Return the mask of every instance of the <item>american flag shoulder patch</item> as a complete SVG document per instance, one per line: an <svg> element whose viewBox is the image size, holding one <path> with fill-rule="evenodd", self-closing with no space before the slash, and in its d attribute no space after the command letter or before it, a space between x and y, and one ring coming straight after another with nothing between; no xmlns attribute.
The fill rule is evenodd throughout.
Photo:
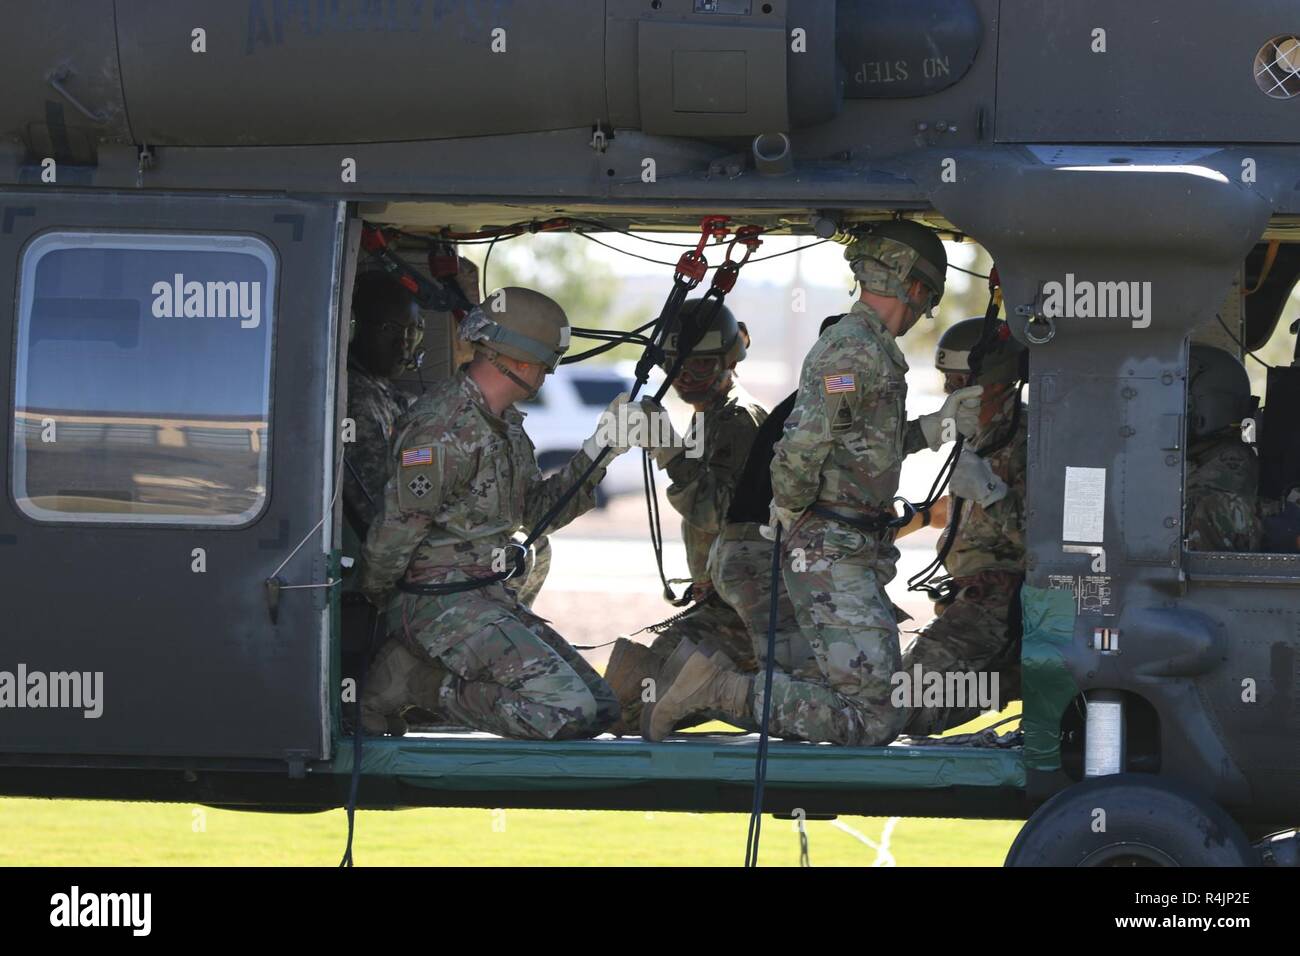
<svg viewBox="0 0 1300 956"><path fill-rule="evenodd" d="M855 376L851 373L839 373L831 375L824 376L824 390L829 394L852 392L856 391Z"/></svg>
<svg viewBox="0 0 1300 956"><path fill-rule="evenodd" d="M401 460L402 467L408 467L424 465L431 465L433 461L433 451L432 446L422 446L403 450Z"/></svg>

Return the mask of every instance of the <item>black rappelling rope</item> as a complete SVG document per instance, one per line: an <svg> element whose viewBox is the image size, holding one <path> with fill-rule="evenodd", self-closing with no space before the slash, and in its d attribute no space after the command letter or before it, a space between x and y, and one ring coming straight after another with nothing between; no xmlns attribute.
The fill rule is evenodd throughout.
<svg viewBox="0 0 1300 956"><path fill-rule="evenodd" d="M764 672L763 706L760 721L759 741L756 756L754 793L748 832L745 862L745 867L756 867L758 862L759 845L767 764L772 689L775 664L776 624L778 613L778 593L781 577L781 560L782 528L778 520L773 527L773 552L771 576L769 615Z"/></svg>
<svg viewBox="0 0 1300 956"><path fill-rule="evenodd" d="M652 320L634 329L625 331L590 329L571 327L570 332L572 337L587 338L607 343L573 355L566 355L560 360L560 364L565 365L577 363L607 352L621 344L632 343L647 348L653 344L651 338L641 333L655 325L657 320Z"/></svg>
<svg viewBox="0 0 1300 956"><path fill-rule="evenodd" d="M710 288L700 300L700 305L691 316L692 334L688 342L683 336L679 342L678 356L656 398L661 399L671 385L685 361L722 310L726 296L734 285L739 271L759 244L757 237L759 231L753 227L743 227L736 232L726 260L718 268ZM681 607L691 595L690 587L680 599L673 592L663 567L663 538L655 483L654 468L648 448L643 456L643 475L652 548L665 599L672 606ZM746 244L746 253L740 261L730 259L730 251L738 241Z"/></svg>
<svg viewBox="0 0 1300 956"><path fill-rule="evenodd" d="M346 807L347 827L347 839L344 853L339 865L340 869L353 867L353 846L355 827L355 815L362 769L363 741L364 734L361 724L361 711L364 682L368 672L370 659L375 652L384 612L376 607L371 607L372 623L369 639L356 680L353 735L353 764Z"/></svg>
<svg viewBox="0 0 1300 956"><path fill-rule="evenodd" d="M663 550L664 546L655 476L655 464L649 449L643 449L642 472L651 543L658 573L663 589L663 596L670 605L680 608L690 594L690 589L680 598L674 594L665 572L663 561Z"/></svg>

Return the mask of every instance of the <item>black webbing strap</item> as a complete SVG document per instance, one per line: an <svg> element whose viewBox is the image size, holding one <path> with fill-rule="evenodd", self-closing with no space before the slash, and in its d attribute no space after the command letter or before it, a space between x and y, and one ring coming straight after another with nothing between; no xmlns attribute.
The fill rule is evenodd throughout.
<svg viewBox="0 0 1300 956"><path fill-rule="evenodd" d="M894 527L897 520L895 516L889 513L883 513L871 518L860 518L845 515L830 508L819 504L809 506L808 511L819 516L851 527L870 535L878 535Z"/></svg>

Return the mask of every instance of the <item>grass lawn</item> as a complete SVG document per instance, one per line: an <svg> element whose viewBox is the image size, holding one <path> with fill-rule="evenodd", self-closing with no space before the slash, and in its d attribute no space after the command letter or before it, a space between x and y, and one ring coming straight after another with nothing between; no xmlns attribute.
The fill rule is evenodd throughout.
<svg viewBox="0 0 1300 956"><path fill-rule="evenodd" d="M358 865L568 865L733 866L743 862L747 815L608 811L414 809L359 812L354 856ZM181 805L3 798L0 802L0 865L199 865L203 866L332 865L338 862L347 833L343 810L301 815L250 813ZM889 849L898 865L1000 865L1020 825L1013 821L980 822L902 818L895 824ZM807 822L812 865L871 866L878 853L828 821ZM764 818L761 864L798 866L799 842L792 821ZM845 817L840 821L877 843L886 821L882 818Z"/></svg>

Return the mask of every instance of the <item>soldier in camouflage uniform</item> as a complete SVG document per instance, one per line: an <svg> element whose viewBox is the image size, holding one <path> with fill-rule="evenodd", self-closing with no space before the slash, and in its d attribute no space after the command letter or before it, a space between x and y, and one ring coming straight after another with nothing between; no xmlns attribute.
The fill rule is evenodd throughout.
<svg viewBox="0 0 1300 956"><path fill-rule="evenodd" d="M1188 379L1188 444L1185 498L1185 534L1189 551L1257 552L1262 544L1263 529L1258 502L1259 466L1254 448L1241 441L1240 422L1252 413L1254 404L1247 373L1240 361L1226 351L1198 343L1191 346Z"/></svg>
<svg viewBox="0 0 1300 956"><path fill-rule="evenodd" d="M393 429L397 419L413 404L414 397L400 390L393 381L412 361L424 330L418 306L410 292L385 271L370 271L356 276L352 307L356 327L348 356L348 416L355 425L355 440L346 444L343 495L345 514L358 537L363 539L381 504L387 480Z"/></svg>
<svg viewBox="0 0 1300 956"><path fill-rule="evenodd" d="M548 537L544 535L539 537L529 551L523 573L510 581L518 593L519 600L527 607L531 607L549 573L551 554ZM482 302L479 267L472 261L460 256L456 280L470 303L475 305ZM472 361L475 351L474 344L457 335L452 340L450 363L453 369L459 369Z"/></svg>
<svg viewBox="0 0 1300 956"><path fill-rule="evenodd" d="M369 648L371 611L361 592L355 562L359 559L362 541L381 504L389 466L393 425L415 399L393 381L411 363L422 334L421 316L413 296L395 278L380 270L357 275L352 300L353 331L348 356L348 395L347 416L352 423L352 435L345 434L342 500L344 512L342 552L355 563L342 582L341 636L344 674L355 675L364 663Z"/></svg>
<svg viewBox="0 0 1300 956"><path fill-rule="evenodd" d="M779 737L853 745L882 745L895 737L907 715L890 704L891 677L900 666L896 620L884 589L893 576L898 555L888 529L903 456L923 447L937 448L948 436L950 420L963 435L975 431L977 390L958 390L939 411L908 423L905 410L907 364L895 341L942 297L947 253L931 231L908 221L881 224L845 251L863 291L851 311L816 343L802 366L799 394L772 463L773 504L771 522L786 530L783 577L803 632L817 658L820 673L815 680L774 674L770 732ZM698 653L686 661L657 702L648 732L656 740L668 734L679 715L706 706L759 719L763 711L762 688L751 676L723 670Z"/></svg>
<svg viewBox="0 0 1300 956"><path fill-rule="evenodd" d="M511 565L513 535L541 519L607 447L613 455L628 451L619 434L638 434L634 423L627 431L609 426L621 409L629 424L640 406L628 406L624 395L614 400L595 433L571 462L550 478L543 478L515 402L533 396L568 346L569 325L561 307L541 293L516 287L496 291L461 323L460 334L477 347L470 366L430 391L400 420L383 507L365 543L362 588L386 612L391 640L362 699L363 726L370 732L382 731L388 719L414 702L457 723L513 738L566 739L598 735L618 717L618 703L605 681L544 621L521 604L514 590L501 583L461 591L429 593L429 589L484 577ZM592 507L603 466L588 477L551 523L558 528ZM413 679L410 659L436 664L443 673ZM410 701L411 693L433 694L433 700Z"/></svg>
<svg viewBox="0 0 1300 956"><path fill-rule="evenodd" d="M998 321L990 344L984 352L976 384L983 386L977 431L964 446L950 483L950 495L962 501L960 514L954 514L938 546L950 578L946 587L950 597L937 606L938 617L921 631L903 654L902 671L911 687L913 704L923 689L915 681L917 665L921 674L997 673L1000 699L990 705L997 710L1019 695L1019 595L1025 568L1024 512L1026 470L1027 414L1019 399L1020 384L1027 376L1027 350L1011 336L1006 323ZM970 374L969 355L983 333L984 318L971 318L948 329L937 344L936 366L945 376L944 391L951 393L966 385ZM976 717L981 709L972 701L969 706L916 706L904 728L912 736L940 733ZM955 521L956 539L946 545Z"/></svg>
<svg viewBox="0 0 1300 956"><path fill-rule="evenodd" d="M623 726L619 731L639 725L645 679L656 679L665 663L685 641L688 648L704 642L722 653L729 666L752 672L757 666L749 634L741 617L715 590L708 572L709 551L721 530L735 485L756 433L768 413L736 382L735 367L746 355L748 332L723 305L706 328L699 330L695 318L703 300L695 299L682 304L680 332L666 343L664 367L669 370L677 358L677 340L683 336L696 343L672 384L677 394L695 410L690 445L674 432L651 451L656 463L672 480L666 496L682 518L682 532L691 579L690 594L694 605L663 628L648 649L624 638L617 641L605 674L623 704ZM665 412L657 406L653 407L667 428L672 429Z"/></svg>
<svg viewBox="0 0 1300 956"><path fill-rule="evenodd" d="M741 616L750 637L753 654L760 671L766 663L767 636L771 617L773 542L763 533L772 497L771 463L775 446L798 397L797 390L777 405L760 425L744 467L737 480L723 528L709 553L708 574L719 596ZM819 673L815 657L799 627L797 617L783 582L778 576L774 647L775 667L797 677L816 677ZM819 330L819 336L842 319L843 315L827 316Z"/></svg>

